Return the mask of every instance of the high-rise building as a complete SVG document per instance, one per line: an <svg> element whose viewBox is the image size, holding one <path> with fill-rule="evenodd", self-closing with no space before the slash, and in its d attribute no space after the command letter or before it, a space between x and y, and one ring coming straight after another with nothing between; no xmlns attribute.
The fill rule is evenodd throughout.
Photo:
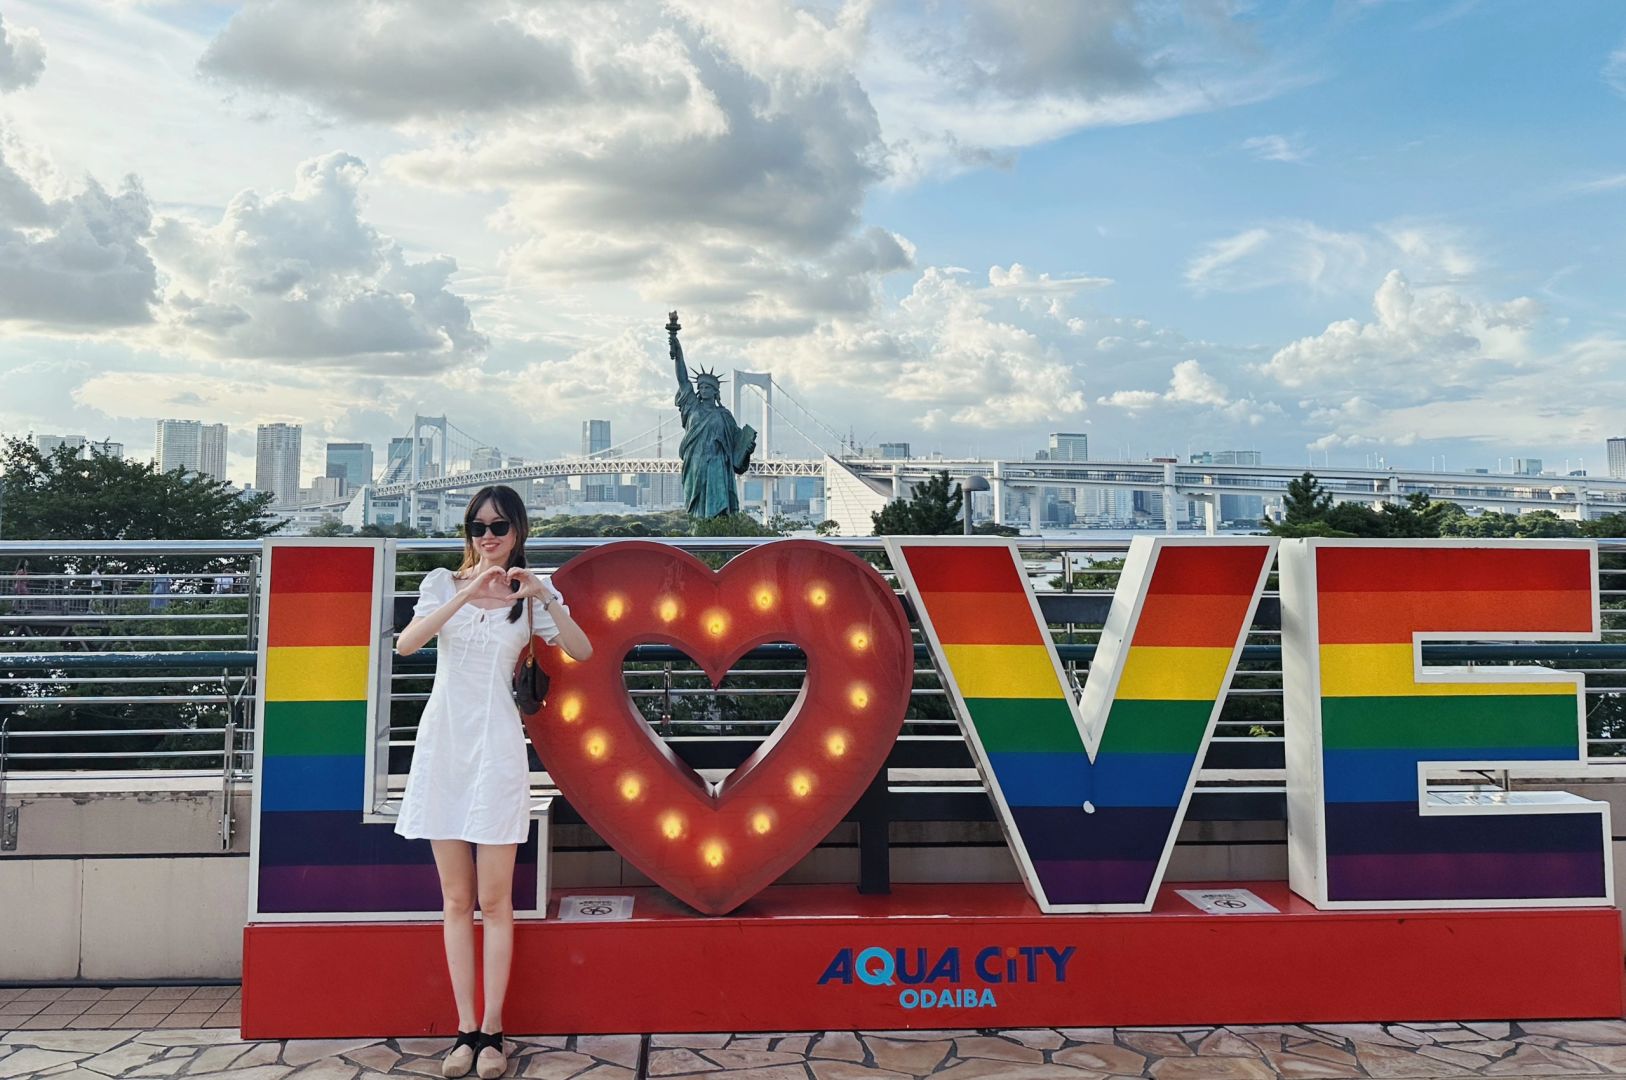
<svg viewBox="0 0 1626 1080"><path fill-rule="evenodd" d="M356 442L329 442L326 446L324 475L344 480L346 491L354 491L372 482L373 472L373 449L370 443Z"/></svg>
<svg viewBox="0 0 1626 1080"><path fill-rule="evenodd" d="M390 440L385 475L392 482L402 482L412 479L411 447L414 441L411 437L395 437ZM419 479L432 478L438 475L433 453L434 447L433 438L420 436L417 440Z"/></svg>
<svg viewBox="0 0 1626 1080"><path fill-rule="evenodd" d="M1606 443L1607 451L1607 465L1608 475L1613 478L1626 478L1626 437L1609 438Z"/></svg>
<svg viewBox="0 0 1626 1080"><path fill-rule="evenodd" d="M1048 451L1045 460L1056 461L1088 461L1088 436L1084 433L1050 433Z"/></svg>
<svg viewBox="0 0 1626 1080"><path fill-rule="evenodd" d="M885 442L879 444L879 454L882 459L908 459L911 455L911 444L907 442Z"/></svg>
<svg viewBox="0 0 1626 1080"><path fill-rule="evenodd" d="M1513 458L1512 472L1516 475L1539 476L1543 470L1543 460L1538 458Z"/></svg>
<svg viewBox="0 0 1626 1080"><path fill-rule="evenodd" d="M1217 511L1218 519L1225 522L1257 522L1264 517L1264 498L1259 495L1220 495ZM1190 463L1196 464L1257 466L1263 464L1261 452L1256 450L1218 450L1191 454ZM1217 478L1218 485L1223 487L1237 482L1236 478L1222 475Z"/></svg>
<svg viewBox="0 0 1626 1080"><path fill-rule="evenodd" d="M256 472L255 486L258 491L274 493L273 506L286 508L297 505L300 495L302 429L300 425L276 423L258 426L257 431Z"/></svg>
<svg viewBox="0 0 1626 1080"><path fill-rule="evenodd" d="M64 445L81 452L87 441L85 436L81 435L62 436L58 435L36 435L31 438L35 447L41 454L48 456L53 454Z"/></svg>
<svg viewBox="0 0 1626 1080"><path fill-rule="evenodd" d="M585 420L582 425L582 455L588 457L594 457L609 449L611 445L611 422L607 420Z"/></svg>
<svg viewBox="0 0 1626 1080"><path fill-rule="evenodd" d="M471 452L470 465L471 471L488 471L502 468L503 457L499 448L488 446L477 447Z"/></svg>
<svg viewBox="0 0 1626 1080"><path fill-rule="evenodd" d="M171 471L178 469L200 472L222 481L226 480L226 450L227 428L224 424L206 425L198 421L162 419L155 423L155 460L160 471Z"/></svg>

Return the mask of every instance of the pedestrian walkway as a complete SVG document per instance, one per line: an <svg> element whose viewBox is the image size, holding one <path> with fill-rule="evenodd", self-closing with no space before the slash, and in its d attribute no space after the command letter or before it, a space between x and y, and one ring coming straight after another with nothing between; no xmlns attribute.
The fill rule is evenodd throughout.
<svg viewBox="0 0 1626 1080"><path fill-rule="evenodd" d="M517 1037L512 1043L509 1076L542 1080L699 1080L915 1080L919 1078L1054 1080L1149 1077L1159 1080L1298 1080L1302 1078L1565 1077L1626 1075L1626 1022L1614 1021L1505 1022L1062 1029ZM237 1034L238 989L232 986L0 989L0 1080L51 1076L71 1080L140 1077L230 1080L364 1080L383 1075L439 1077L439 1056L451 1043L445 1038L241 1041Z"/></svg>

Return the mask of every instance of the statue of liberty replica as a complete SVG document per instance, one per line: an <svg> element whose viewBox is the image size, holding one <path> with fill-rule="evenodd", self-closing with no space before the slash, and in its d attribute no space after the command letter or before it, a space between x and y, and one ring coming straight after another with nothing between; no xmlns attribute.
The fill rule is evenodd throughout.
<svg viewBox="0 0 1626 1080"><path fill-rule="evenodd" d="M740 512L736 476L746 472L756 443L756 431L749 425L741 427L720 400L720 377L703 369L691 379L678 338L678 312L672 311L666 326L678 389L674 401L680 411L684 433L679 448L684 495L688 514L698 518L711 518Z"/></svg>

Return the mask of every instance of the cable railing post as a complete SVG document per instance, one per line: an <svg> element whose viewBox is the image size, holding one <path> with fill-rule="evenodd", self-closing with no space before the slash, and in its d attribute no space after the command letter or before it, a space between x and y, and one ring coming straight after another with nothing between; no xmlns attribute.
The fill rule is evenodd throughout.
<svg viewBox="0 0 1626 1080"><path fill-rule="evenodd" d="M233 804L236 737L236 712L230 686L228 669L222 672L222 692L226 715L222 763L222 799L221 826L222 852L231 850L234 832L234 808Z"/></svg>
<svg viewBox="0 0 1626 1080"><path fill-rule="evenodd" d="M18 843L18 808L10 806L7 797L7 757L10 716L0 723L0 851L15 851Z"/></svg>

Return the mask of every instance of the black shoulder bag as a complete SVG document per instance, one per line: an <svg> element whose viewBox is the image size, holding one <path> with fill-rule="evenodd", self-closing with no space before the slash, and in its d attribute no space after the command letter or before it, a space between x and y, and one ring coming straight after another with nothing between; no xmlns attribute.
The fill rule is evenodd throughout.
<svg viewBox="0 0 1626 1080"><path fill-rule="evenodd" d="M535 638L533 609L529 598L526 602L528 633L525 653L522 664L516 669L512 686L514 700L522 716L528 716L540 711L545 701L551 679L537 662L534 645Z"/></svg>

